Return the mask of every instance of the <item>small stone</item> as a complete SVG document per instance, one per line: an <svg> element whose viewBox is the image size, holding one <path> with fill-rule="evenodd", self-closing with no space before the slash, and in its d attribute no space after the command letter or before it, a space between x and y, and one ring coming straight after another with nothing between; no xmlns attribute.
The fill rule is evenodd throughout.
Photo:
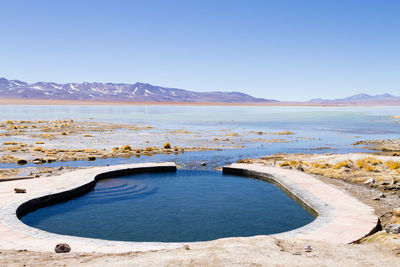
<svg viewBox="0 0 400 267"><path fill-rule="evenodd" d="M207 162L203 162L199 165L204 166L208 165L205 163Z"/></svg>
<svg viewBox="0 0 400 267"><path fill-rule="evenodd" d="M303 169L302 165L298 165L297 167L296 165L296 170L303 172L304 172L304 167Z"/></svg>
<svg viewBox="0 0 400 267"><path fill-rule="evenodd" d="M380 198L379 197L376 197L372 198L372 200L380 200Z"/></svg>
<svg viewBox="0 0 400 267"><path fill-rule="evenodd" d="M372 178L368 179L368 180L363 183L365 184L371 184L375 183L375 180Z"/></svg>
<svg viewBox="0 0 400 267"><path fill-rule="evenodd" d="M96 159L96 157L94 156L89 156L88 159L88 161L95 161Z"/></svg>
<svg viewBox="0 0 400 267"><path fill-rule="evenodd" d="M37 158L39 159L34 159L32 162L35 164L42 164L46 162L46 160L42 159Z"/></svg>
<svg viewBox="0 0 400 267"><path fill-rule="evenodd" d="M385 227L385 231L388 233L399 234L400 232L400 224L390 224Z"/></svg>
<svg viewBox="0 0 400 267"><path fill-rule="evenodd" d="M186 250L190 250L190 249L189 245L185 245L182 247Z"/></svg>
<svg viewBox="0 0 400 267"><path fill-rule="evenodd" d="M386 198L386 195L382 193L379 197L380 198Z"/></svg>
<svg viewBox="0 0 400 267"><path fill-rule="evenodd" d="M400 217L400 208L395 208L397 209L394 209L393 213L395 217Z"/></svg>
<svg viewBox="0 0 400 267"><path fill-rule="evenodd" d="M55 252L58 253L67 253L71 251L71 247L68 244L64 243L60 243L55 246Z"/></svg>
<svg viewBox="0 0 400 267"><path fill-rule="evenodd" d="M291 255L302 255L302 253L298 252L296 252Z"/></svg>
<svg viewBox="0 0 400 267"><path fill-rule="evenodd" d="M304 247L305 252L312 252L312 247L309 245Z"/></svg>
<svg viewBox="0 0 400 267"><path fill-rule="evenodd" d="M15 193L26 193L26 189L18 188L14 188Z"/></svg>

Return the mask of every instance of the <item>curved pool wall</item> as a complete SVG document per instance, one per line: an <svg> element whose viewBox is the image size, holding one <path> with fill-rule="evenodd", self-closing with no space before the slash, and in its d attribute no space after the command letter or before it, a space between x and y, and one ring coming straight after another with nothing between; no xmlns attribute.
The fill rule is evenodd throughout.
<svg viewBox="0 0 400 267"><path fill-rule="evenodd" d="M92 190L95 186L98 181L102 179L119 177L125 175L145 173L152 172L176 172L177 169L174 163L174 165L154 167L146 167L132 168L120 169L106 172L95 175L93 180L76 188L61 192L32 199L20 205L16 211L16 214L19 220L28 213L40 208L66 201L73 198L80 196Z"/></svg>
<svg viewBox="0 0 400 267"><path fill-rule="evenodd" d="M32 210L34 203L40 205L39 198L46 203L51 203L50 198L58 199L75 193L69 192L76 190L83 194L82 187L91 188L97 176L106 173L115 175L136 172L130 169L144 168L148 171L176 170L175 164L171 162L157 163L129 164L80 170L57 176L35 179L2 183L2 195L0 199L0 232L2 236L0 240L0 249L28 249L34 251L54 251L55 244L62 242L69 243L75 252L90 252L117 253L133 251L143 251L182 248L185 243L141 242L133 242L111 241L54 234L26 225L20 221L16 215L18 209L21 215L24 209L19 207L25 205L25 213L30 205L24 204L29 202ZM379 221L372 208L336 189L306 174L294 171L264 166L260 166L249 164L232 164L224 168L225 172L262 177L275 180L299 199L314 212L318 213L318 217L311 223L300 228L288 232L272 235L279 238L300 238L335 243L351 243L374 231ZM27 194L16 194L12 190L17 186L28 188ZM209 244L214 241L190 242L194 244ZM242 238L229 238L230 242L241 242ZM257 238L266 238L269 236L258 236Z"/></svg>
<svg viewBox="0 0 400 267"><path fill-rule="evenodd" d="M109 240L141 242L189 242L206 241L229 237L243 237L274 234L287 231L301 227L313 221L314 217L275 185L258 179L252 179L223 173L219 171L195 170L180 170L176 172L148 173L119 176L115 178L98 181L93 190L79 197L54 205L39 209L24 216L21 220L26 224L45 231L60 234Z"/></svg>

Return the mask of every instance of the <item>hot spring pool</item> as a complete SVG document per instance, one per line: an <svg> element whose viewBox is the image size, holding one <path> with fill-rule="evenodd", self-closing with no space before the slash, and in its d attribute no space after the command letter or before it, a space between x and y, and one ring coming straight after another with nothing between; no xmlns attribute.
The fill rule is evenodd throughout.
<svg viewBox="0 0 400 267"><path fill-rule="evenodd" d="M278 233L294 229L309 223L314 220L313 216L277 187L264 181L210 171L180 170L176 172L134 174L120 177L100 180L92 191L82 196L50 206L38 209L24 216L20 219L28 225L50 232L67 235L113 240L151 242L183 242L211 240L226 237L251 236Z"/></svg>

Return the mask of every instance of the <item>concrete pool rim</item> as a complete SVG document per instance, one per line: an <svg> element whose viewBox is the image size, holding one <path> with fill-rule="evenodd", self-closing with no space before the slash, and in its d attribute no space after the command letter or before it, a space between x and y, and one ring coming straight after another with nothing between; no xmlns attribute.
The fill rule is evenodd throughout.
<svg viewBox="0 0 400 267"><path fill-rule="evenodd" d="M53 251L55 244L59 242L65 242L70 244L74 251L85 252L106 252L110 253L132 251L142 251L179 248L185 244L213 242L209 241L175 243L153 242L133 242L117 241L53 234L24 224L18 218L31 209L35 209L44 202L49 202L55 203L63 199L72 197L78 194L82 194L91 189L99 179L119 176L132 173L162 171L176 171L176 163L168 162L162 163L150 163L118 165L106 167L100 167L66 173L63 178L79 176L68 185L60 186L56 183L51 190L34 194L30 194L25 197L19 196L17 200L0 207L0 232L5 226L7 235L0 242L0 248L19 249L28 249L36 251ZM377 225L378 219L371 208L351 198L354 202L352 208L361 209L352 216L345 210L346 216L350 216L348 221L343 221L343 216L336 222L341 211L333 204L320 198L310 191L304 186L293 180L294 176L302 176L307 175L296 171L290 171L276 168L246 164L233 164L223 168L223 173L237 174L267 181L276 185L313 214L318 215L314 221L302 227L290 231L269 236L280 238L300 238L329 241L339 243L349 243L357 240L370 233ZM354 235L354 227L359 227L360 223L364 227ZM339 237L337 232L329 232L329 229L333 230L341 228ZM8 238L12 239L11 245L6 244ZM62 179L59 177L52 177L53 181ZM306 179L318 180L310 176ZM323 236L317 233L323 231Z"/></svg>

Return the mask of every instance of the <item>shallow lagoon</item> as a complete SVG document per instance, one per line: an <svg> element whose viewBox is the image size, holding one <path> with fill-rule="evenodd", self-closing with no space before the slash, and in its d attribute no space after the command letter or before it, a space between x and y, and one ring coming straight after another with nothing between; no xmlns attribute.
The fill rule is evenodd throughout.
<svg viewBox="0 0 400 267"><path fill-rule="evenodd" d="M366 151L350 145L357 140L391 138L399 138L400 120L392 119L391 116L400 114L400 107L286 107L264 106L167 106L163 105L139 106L21 106L12 105L8 106L0 106L0 120L48 120L71 119L82 121L90 120L123 123L143 124L154 126L153 133L160 133L160 139L164 136L165 129L183 129L210 134L224 130L236 132L245 136L251 131L274 132L288 130L295 132L293 136L284 136L290 143L246 143L246 148L231 148L220 151L192 152L178 155L155 155L151 157L106 159L99 159L93 162L84 161L51 163L43 166L100 166L108 164L117 164L156 161L174 161L185 168L199 168L200 162L207 161L209 168L218 167L235 161L240 158L252 158L281 152L294 153L342 153ZM172 134L169 138L174 145L183 146L185 139ZM17 167L17 164L0 164L1 168ZM198 139L199 142L206 143L206 139ZM271 136L267 138L281 138L281 136ZM123 140L128 143L135 140Z"/></svg>

